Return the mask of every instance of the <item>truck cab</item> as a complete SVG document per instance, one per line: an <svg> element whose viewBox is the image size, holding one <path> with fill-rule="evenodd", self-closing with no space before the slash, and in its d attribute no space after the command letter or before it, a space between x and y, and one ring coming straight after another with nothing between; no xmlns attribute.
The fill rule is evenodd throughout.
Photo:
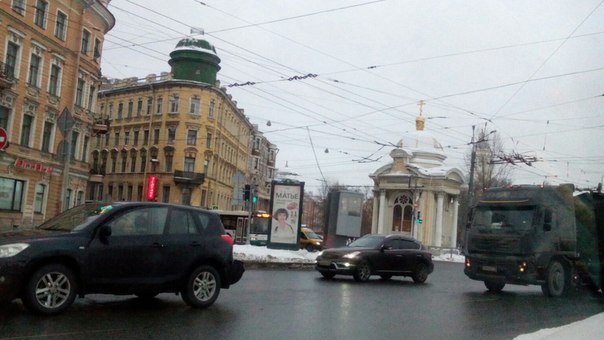
<svg viewBox="0 0 604 340"><path fill-rule="evenodd" d="M466 241L464 247L466 257L464 273L471 279L484 281L486 288L491 291L501 291L506 284L541 285L543 293L548 296L563 296L574 283L587 283L597 289L601 288L601 263L598 248L598 240L601 236L596 220L592 193L574 193L574 186L568 184L557 186L522 186L488 189L473 210L472 218L466 233Z"/></svg>

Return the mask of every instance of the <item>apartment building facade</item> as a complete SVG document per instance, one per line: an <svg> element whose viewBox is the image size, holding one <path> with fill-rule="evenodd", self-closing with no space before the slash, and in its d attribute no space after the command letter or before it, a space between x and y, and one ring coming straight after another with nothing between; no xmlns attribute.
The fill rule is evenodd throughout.
<svg viewBox="0 0 604 340"><path fill-rule="evenodd" d="M216 79L220 61L213 46L203 39L182 39L170 55L171 73L151 74L144 79L133 78L118 80L107 80L99 94L98 104L101 115L107 119L109 127L107 134L97 136L92 145L91 152L92 174L88 190L88 199L99 200L118 200L157 201L192 205L224 210L238 210L246 208L242 193L244 186L251 181L250 156L254 147L255 136L259 134L256 127L252 125L237 104ZM271 183L273 171L262 171L263 195L268 199L265 183ZM271 163L274 170L274 156Z"/></svg>
<svg viewBox="0 0 604 340"><path fill-rule="evenodd" d="M96 100L100 79L100 61L105 34L114 26L115 20L107 8L109 1L90 0L86 1L7 0L0 3L0 127L6 131L8 146L0 151L0 229L6 227L34 225L68 208L84 201L89 174L88 158L91 139L95 133L94 126Z"/></svg>

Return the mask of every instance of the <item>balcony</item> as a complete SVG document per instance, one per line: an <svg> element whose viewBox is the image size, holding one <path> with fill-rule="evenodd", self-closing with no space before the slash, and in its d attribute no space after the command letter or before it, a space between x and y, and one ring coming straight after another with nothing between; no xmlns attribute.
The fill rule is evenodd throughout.
<svg viewBox="0 0 604 340"><path fill-rule="evenodd" d="M93 183L102 183L105 173L104 169L100 167L92 167L89 172L90 176L89 177L89 181Z"/></svg>
<svg viewBox="0 0 604 340"><path fill-rule="evenodd" d="M188 184L199 185L203 183L205 178L205 174L203 173L199 173L179 170L175 170L174 173L174 179L175 183L180 184Z"/></svg>
<svg viewBox="0 0 604 340"><path fill-rule="evenodd" d="M11 88L14 83L15 79L14 74L14 70L4 63L0 62L0 90Z"/></svg>

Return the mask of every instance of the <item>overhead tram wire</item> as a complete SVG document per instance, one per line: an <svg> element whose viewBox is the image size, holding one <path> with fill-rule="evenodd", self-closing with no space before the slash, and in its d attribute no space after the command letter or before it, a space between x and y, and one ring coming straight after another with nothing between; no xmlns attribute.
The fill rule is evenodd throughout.
<svg viewBox="0 0 604 340"><path fill-rule="evenodd" d="M497 116L501 111L526 85L548 62L565 44L573 35L593 14L604 2L604 0L602 0L573 30L560 44L541 64L530 76L526 81L521 84L516 90L496 111L490 118L491 120L497 117Z"/></svg>
<svg viewBox="0 0 604 340"><path fill-rule="evenodd" d="M225 40L215 36L211 35L215 39L222 41L230 45L232 45L245 51L261 58L272 62L285 68L298 72L298 71L292 69L292 68L265 57L254 52L233 44ZM176 22L185 26L190 27L189 25L178 20L171 18L146 7L138 4L134 4L137 6L147 10L158 15L160 15ZM369 105L356 101L352 101L360 105L367 106ZM339 96L350 101L351 99L345 97ZM126 11L131 14L136 15L136 14ZM331 118L326 118L326 120L331 120ZM162 27L164 25L158 24Z"/></svg>

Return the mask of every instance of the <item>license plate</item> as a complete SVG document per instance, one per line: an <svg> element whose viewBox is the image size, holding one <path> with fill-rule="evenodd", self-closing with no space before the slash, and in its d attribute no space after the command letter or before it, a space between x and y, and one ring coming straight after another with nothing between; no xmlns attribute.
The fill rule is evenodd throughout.
<svg viewBox="0 0 604 340"><path fill-rule="evenodd" d="M497 272L497 268L494 266L482 266L483 271L496 272Z"/></svg>

